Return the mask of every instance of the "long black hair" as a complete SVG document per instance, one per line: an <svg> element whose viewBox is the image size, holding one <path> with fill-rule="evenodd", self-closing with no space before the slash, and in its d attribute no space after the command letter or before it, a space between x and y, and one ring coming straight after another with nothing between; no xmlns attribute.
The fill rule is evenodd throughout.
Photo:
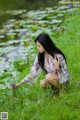
<svg viewBox="0 0 80 120"><path fill-rule="evenodd" d="M40 34L36 37L35 42L36 44L37 40L43 47L47 53L48 53L54 58L55 53L57 53L61 54L64 58L66 61L64 53L59 49L58 49L51 39L48 34L44 33L43 33L41 34ZM44 52L42 53L38 53L38 60L39 64L44 71L45 71L44 64Z"/></svg>

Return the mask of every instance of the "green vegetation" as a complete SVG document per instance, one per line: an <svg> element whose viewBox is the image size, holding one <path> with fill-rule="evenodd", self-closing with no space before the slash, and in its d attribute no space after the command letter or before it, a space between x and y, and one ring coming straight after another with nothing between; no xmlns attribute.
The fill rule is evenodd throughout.
<svg viewBox="0 0 80 120"><path fill-rule="evenodd" d="M14 79L14 81L18 82L23 79L25 75L29 72L29 67L25 68L25 65L23 70L22 71L22 66L20 65L19 69L20 71L17 72L18 79L15 75L17 75L13 72L10 72L11 71L16 71L13 69L18 69L13 67L11 67L13 68L9 71L8 70L0 76L0 82L3 83L4 83L5 80L5 85L8 84L6 88L3 87L5 86L0 86L4 88L0 91L0 111L7 111L9 114L9 120L80 120L80 80L79 76L80 66L80 62L79 57L80 59L80 52L79 54L80 49L79 44L80 46L80 14L80 10L75 11L77 12L73 12L73 14L63 22L64 29L66 29L62 32L53 34L55 33L54 32L52 33L51 34L52 39L54 40L58 47L62 49L66 56L69 72L71 76L71 80L68 93L62 95L62 97L55 96L51 97L50 96L50 90L48 89L44 90L41 88L39 83L42 78L43 80L44 74L44 73L41 74L36 82L33 86L30 86L25 84L17 90L13 91L9 86L10 82ZM18 61L14 63L15 66L19 65ZM34 51L36 54L36 48L35 46Z"/></svg>

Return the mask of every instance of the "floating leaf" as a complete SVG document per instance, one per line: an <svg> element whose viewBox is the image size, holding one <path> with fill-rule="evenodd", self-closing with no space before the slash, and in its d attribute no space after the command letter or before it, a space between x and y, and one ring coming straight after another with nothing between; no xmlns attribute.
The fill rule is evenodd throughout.
<svg viewBox="0 0 80 120"><path fill-rule="evenodd" d="M8 33L7 35L7 39L10 40L12 40L16 38L16 33Z"/></svg>
<svg viewBox="0 0 80 120"><path fill-rule="evenodd" d="M51 23L52 24L57 24L62 23L62 20L53 19Z"/></svg>
<svg viewBox="0 0 80 120"><path fill-rule="evenodd" d="M29 42L25 41L23 42L25 46L29 46L31 44Z"/></svg>

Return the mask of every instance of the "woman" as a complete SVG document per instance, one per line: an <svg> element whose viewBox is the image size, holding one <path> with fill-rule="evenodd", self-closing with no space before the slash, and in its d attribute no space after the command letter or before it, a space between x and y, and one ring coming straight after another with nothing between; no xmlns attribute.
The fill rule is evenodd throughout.
<svg viewBox="0 0 80 120"><path fill-rule="evenodd" d="M42 34L40 34L36 37L35 42L37 46L39 53L37 55L33 65L29 74L20 82L14 85L13 88L17 88L18 87L24 83L30 84L30 85L34 83L36 79L41 72L43 70L46 74L43 80L40 81L40 85L44 88L46 88L50 85L52 85L59 90L62 88L63 84L68 82L69 80L69 75L67 67L66 62L65 56L62 51L57 48L49 36L50 35L48 35L44 33Z"/></svg>

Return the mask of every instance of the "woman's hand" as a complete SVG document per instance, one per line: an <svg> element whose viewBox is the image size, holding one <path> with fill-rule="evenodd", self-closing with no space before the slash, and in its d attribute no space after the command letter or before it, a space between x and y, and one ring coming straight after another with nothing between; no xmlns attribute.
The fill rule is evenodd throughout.
<svg viewBox="0 0 80 120"><path fill-rule="evenodd" d="M59 68L60 62L57 58L56 55L53 60L55 68L57 69L61 69Z"/></svg>
<svg viewBox="0 0 80 120"><path fill-rule="evenodd" d="M15 84L10 84L10 86L14 89L18 88L19 87L19 83Z"/></svg>

